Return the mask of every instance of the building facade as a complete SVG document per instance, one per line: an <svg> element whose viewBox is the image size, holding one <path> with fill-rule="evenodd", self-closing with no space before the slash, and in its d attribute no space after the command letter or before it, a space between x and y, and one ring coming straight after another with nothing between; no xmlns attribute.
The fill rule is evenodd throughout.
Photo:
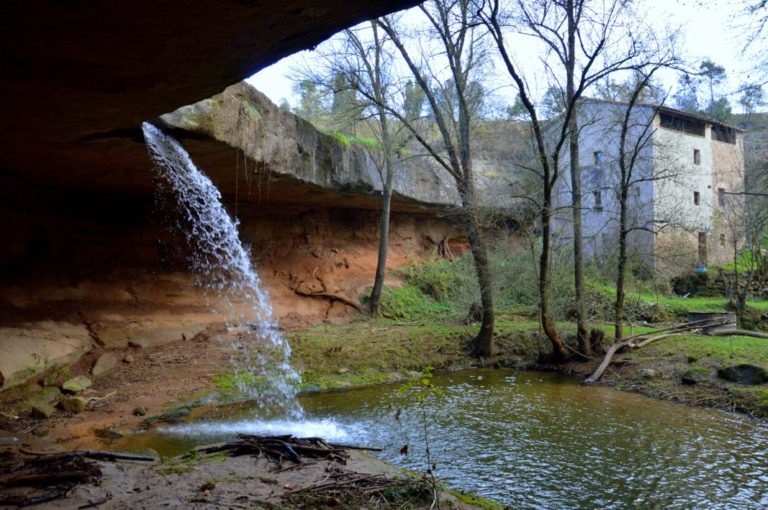
<svg viewBox="0 0 768 510"><path fill-rule="evenodd" d="M710 265L731 262L744 237L744 188L743 136L739 129L712 119L662 106L637 105L627 117L627 104L586 99L579 108L580 149L579 161L582 172L582 214L585 256L609 258L618 252L620 195L622 188L626 188L628 200L628 243L630 256L636 267L643 267L657 275L670 275L692 270L704 271ZM565 242L572 237L572 222L570 173L565 170L556 188L555 235ZM624 171L627 176L622 187L622 169L620 163L623 130ZM567 153L562 168L570 168Z"/></svg>

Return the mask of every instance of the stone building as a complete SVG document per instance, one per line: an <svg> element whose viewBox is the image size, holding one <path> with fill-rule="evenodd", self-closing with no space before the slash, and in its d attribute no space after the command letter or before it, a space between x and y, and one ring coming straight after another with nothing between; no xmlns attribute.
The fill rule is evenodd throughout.
<svg viewBox="0 0 768 510"><path fill-rule="evenodd" d="M635 263L658 275L680 273L730 261L743 241L744 213L743 198L737 193L744 190L743 132L735 127L706 117L662 106L636 105L628 117L625 142L627 167L631 169L628 191L629 215L628 219L630 255ZM610 258L618 252L620 172L619 160L621 133L628 104L589 99L583 102L579 111L580 147L579 157L582 171L584 243L586 256ZM569 174L566 170L557 187L555 233L564 242L571 241L571 195ZM562 168L568 168L567 157Z"/></svg>

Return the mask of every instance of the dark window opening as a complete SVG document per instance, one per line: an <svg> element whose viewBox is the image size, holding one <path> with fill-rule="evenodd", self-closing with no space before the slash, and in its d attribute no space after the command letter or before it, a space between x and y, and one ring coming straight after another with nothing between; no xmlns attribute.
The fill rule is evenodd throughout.
<svg viewBox="0 0 768 510"><path fill-rule="evenodd" d="M732 144L736 144L736 130L730 127L714 125L712 128L712 138L717 141Z"/></svg>
<svg viewBox="0 0 768 510"><path fill-rule="evenodd" d="M700 194L698 191L694 191L693 193L694 199L693 197L694 203L694 205L698 206L699 204L700 206Z"/></svg>
<svg viewBox="0 0 768 510"><path fill-rule="evenodd" d="M705 136L705 122L697 121L690 119L682 118L671 114L661 113L660 116L660 123L661 127L698 136Z"/></svg>
<svg viewBox="0 0 768 510"><path fill-rule="evenodd" d="M701 157L700 150L698 149L694 149L693 152L693 156L694 164L699 165L701 162Z"/></svg>
<svg viewBox="0 0 768 510"><path fill-rule="evenodd" d="M726 196L725 189L723 188L718 188L718 202L719 206L724 207L725 205L726 200Z"/></svg>
<svg viewBox="0 0 768 510"><path fill-rule="evenodd" d="M726 244L726 238L725 234L720 234L719 238L720 246L725 246Z"/></svg>
<svg viewBox="0 0 768 510"><path fill-rule="evenodd" d="M594 152L593 153L593 159L594 165L598 165L602 164L603 160L603 155L602 151L596 151Z"/></svg>
<svg viewBox="0 0 768 510"><path fill-rule="evenodd" d="M601 191L595 191L593 192L594 204L594 210L597 212L602 212L603 210Z"/></svg>

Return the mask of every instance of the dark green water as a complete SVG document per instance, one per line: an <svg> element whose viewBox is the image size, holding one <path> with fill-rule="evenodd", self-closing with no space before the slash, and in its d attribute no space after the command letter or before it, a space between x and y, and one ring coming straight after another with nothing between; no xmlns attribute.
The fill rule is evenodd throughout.
<svg viewBox="0 0 768 510"><path fill-rule="evenodd" d="M334 441L384 447L382 457L396 464L423 472L426 467L421 410L425 411L432 458L437 464L437 475L454 487L469 490L519 508L565 509L576 508L654 508L749 509L768 508L768 427L738 416L681 406L603 388L583 386L554 374L486 370L477 370L436 376L433 382L445 392L442 398L423 407L397 391L398 386L384 386L302 397L308 420L300 425L251 419L251 410L241 409L227 418L210 418L206 422L175 427L155 434L134 438L133 447L148 446L170 454L238 432L265 433L289 431L297 435L320 435ZM397 453L402 445L409 444L409 457ZM396 409L401 409L400 420L395 420Z"/></svg>

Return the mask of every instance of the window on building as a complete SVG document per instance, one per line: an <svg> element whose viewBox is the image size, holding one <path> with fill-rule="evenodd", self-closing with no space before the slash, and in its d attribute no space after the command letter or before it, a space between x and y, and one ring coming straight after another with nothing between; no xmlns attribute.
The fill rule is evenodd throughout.
<svg viewBox="0 0 768 510"><path fill-rule="evenodd" d="M693 194L694 205L698 206L699 204L700 206L700 194L698 191L694 191Z"/></svg>
<svg viewBox="0 0 768 510"><path fill-rule="evenodd" d="M701 161L701 157L700 150L698 149L694 149L693 152L693 156L694 164L699 165L700 165Z"/></svg>
<svg viewBox="0 0 768 510"><path fill-rule="evenodd" d="M737 140L737 134L736 129L720 125L713 125L712 130L712 138L718 141L731 144L736 144Z"/></svg>
<svg viewBox="0 0 768 510"><path fill-rule="evenodd" d="M594 210L597 212L602 212L603 210L601 191L598 190L593 192L594 206Z"/></svg>
<svg viewBox="0 0 768 510"><path fill-rule="evenodd" d="M704 137L705 135L705 123L698 119L682 116L678 113L660 113L660 125L661 127L693 135Z"/></svg>
<svg viewBox="0 0 768 510"><path fill-rule="evenodd" d="M725 189L723 188L718 188L718 205L722 207L725 207L726 197Z"/></svg>
<svg viewBox="0 0 768 510"><path fill-rule="evenodd" d="M726 238L725 234L720 234L719 239L720 246L725 246L726 244Z"/></svg>
<svg viewBox="0 0 768 510"><path fill-rule="evenodd" d="M596 151L594 152L593 153L593 161L594 165L598 165L602 164L603 160L603 155L602 151Z"/></svg>

